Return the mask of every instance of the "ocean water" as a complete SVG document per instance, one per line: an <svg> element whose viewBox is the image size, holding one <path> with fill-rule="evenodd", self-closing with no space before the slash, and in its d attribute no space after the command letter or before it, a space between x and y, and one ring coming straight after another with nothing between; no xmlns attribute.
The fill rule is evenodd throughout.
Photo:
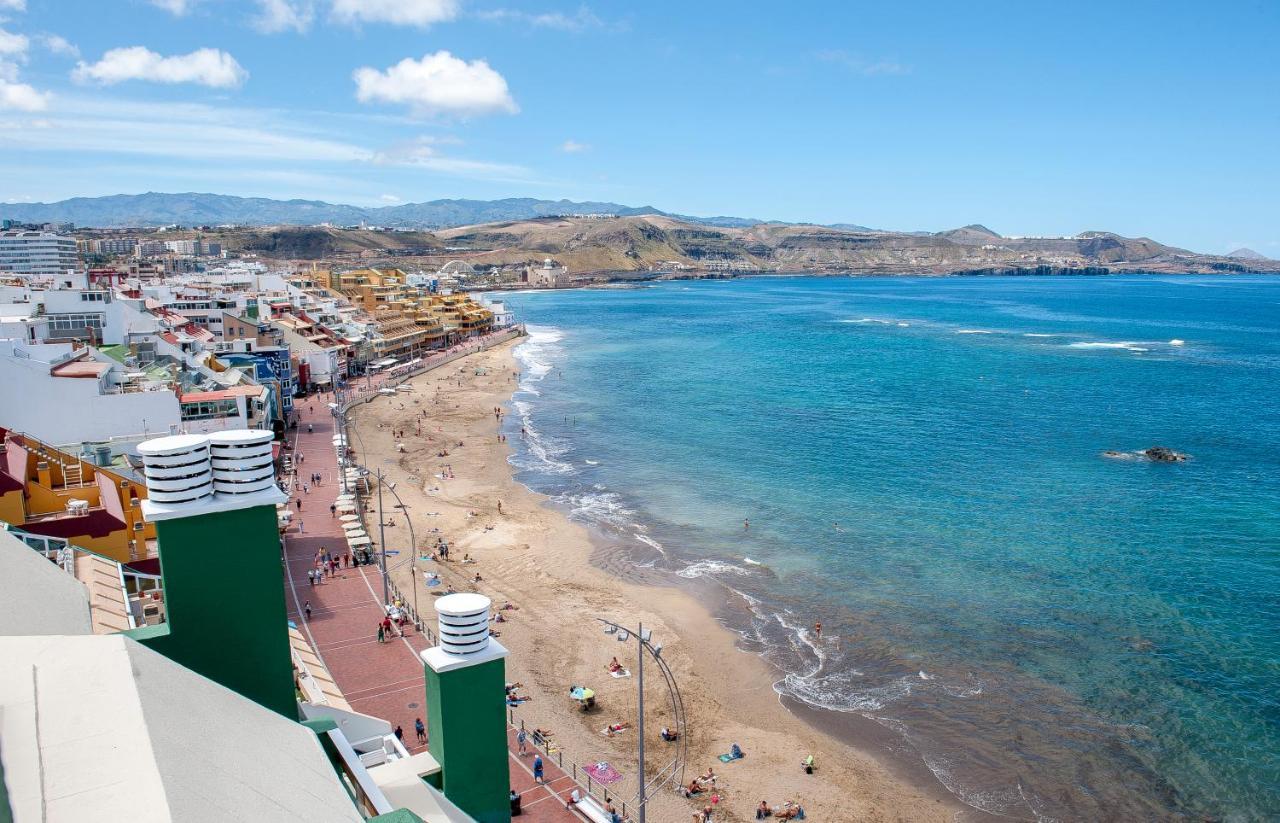
<svg viewBox="0 0 1280 823"><path fill-rule="evenodd" d="M993 815L1030 820L1280 819L1280 277L771 278L664 283L638 289L516 293L506 297L532 335L517 351L525 370L508 425L520 479L628 549L635 562L716 583L741 604L743 648L765 655L785 672L774 688L815 708L867 717L899 736L903 756L918 759L962 802ZM1132 453L1157 444L1190 454L1177 465L1102 456L1105 449Z"/></svg>

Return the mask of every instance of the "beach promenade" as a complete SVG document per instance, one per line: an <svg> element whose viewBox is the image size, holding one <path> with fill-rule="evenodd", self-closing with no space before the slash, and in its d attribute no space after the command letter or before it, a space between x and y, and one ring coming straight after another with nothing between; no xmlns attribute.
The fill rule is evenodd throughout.
<svg viewBox="0 0 1280 823"><path fill-rule="evenodd" d="M379 644L376 631L383 616L381 572L376 564L340 569L313 586L307 572L315 567L317 554L326 549L338 556L348 551L340 522L328 509L342 489L334 451L335 419L329 410L330 394L297 401L298 428L290 433L297 477L311 485L309 492L288 488L294 520L285 536L286 584L289 615L310 641L354 710L384 719L403 730L403 744L412 754L426 749L414 733L416 718L426 719L424 675L419 653L428 647L428 640L408 626L404 637L394 634ZM536 784L532 775L532 756L522 757L515 754L515 728L509 728L511 787L522 795L523 819L531 821L579 821L585 819L563 802L576 783L544 754L546 786ZM430 596L419 599L424 620L429 627L435 623ZM308 483L313 472L323 476L319 486ZM385 378L374 378L366 386L374 391ZM312 610L309 621L304 614L308 602Z"/></svg>

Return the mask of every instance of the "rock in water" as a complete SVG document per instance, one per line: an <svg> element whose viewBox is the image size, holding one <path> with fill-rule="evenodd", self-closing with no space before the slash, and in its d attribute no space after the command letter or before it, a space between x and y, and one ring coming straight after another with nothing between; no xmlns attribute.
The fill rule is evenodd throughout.
<svg viewBox="0 0 1280 823"><path fill-rule="evenodd" d="M1176 451L1162 446L1154 446L1143 451L1143 455L1150 460L1157 462L1182 462L1188 460L1188 455Z"/></svg>

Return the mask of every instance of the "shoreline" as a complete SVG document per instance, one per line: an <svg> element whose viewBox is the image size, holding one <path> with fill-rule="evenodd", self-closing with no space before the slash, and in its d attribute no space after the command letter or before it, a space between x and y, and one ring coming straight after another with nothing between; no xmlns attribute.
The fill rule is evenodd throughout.
<svg viewBox="0 0 1280 823"><path fill-rule="evenodd" d="M686 782L710 766L719 767L719 819L749 820L761 798L773 805L798 799L814 819L952 820L975 811L890 756L887 730L863 748L839 740L815 710L786 706L772 686L779 675L771 664L738 646L740 639L690 587L627 563L608 537L570 519L546 497L525 487L515 479L511 445L500 441L501 424L493 409L508 407L516 390L515 340L425 373L409 381L415 391L360 405L351 412L366 466L381 465L400 487L414 525L417 550L433 545L438 535L450 541L450 562L422 561L421 565L461 591L474 590L520 606L498 630L510 650L508 680L522 682L533 700L512 711L516 722L553 730L567 764L608 759L624 776L614 793L625 800L635 793L635 735L604 736L600 731L607 723L635 721L635 681L609 678L604 667L615 654L630 667L620 647L598 631L594 615L652 626L684 693L690 728ZM406 596L417 596L420 614L430 615L430 599L445 587L427 588L403 554L389 572ZM664 788L650 802L650 810L672 821L701 807ZM569 684L584 683L598 690L600 710L584 716L565 695ZM658 729L666 718L665 695L646 684L646 722ZM749 755L743 760L722 765L714 757L736 741ZM671 759L659 748L646 759L650 775ZM818 759L818 773L805 776L798 763L810 751ZM408 528L388 532L388 543L408 538ZM419 436L415 419L425 413L426 422Z"/></svg>

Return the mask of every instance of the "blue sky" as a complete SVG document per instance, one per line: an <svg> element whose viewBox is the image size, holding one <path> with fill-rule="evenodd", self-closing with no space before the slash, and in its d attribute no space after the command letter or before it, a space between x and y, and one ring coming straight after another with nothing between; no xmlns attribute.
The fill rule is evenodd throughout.
<svg viewBox="0 0 1280 823"><path fill-rule="evenodd" d="M1280 258L1280 2L881 3L605 2L470 0L0 0L0 202L149 191L200 191L374 205L441 198L522 196L605 200L679 211L932 231L979 221L1004 234L1067 234L1102 228L1215 253L1246 246Z"/></svg>

